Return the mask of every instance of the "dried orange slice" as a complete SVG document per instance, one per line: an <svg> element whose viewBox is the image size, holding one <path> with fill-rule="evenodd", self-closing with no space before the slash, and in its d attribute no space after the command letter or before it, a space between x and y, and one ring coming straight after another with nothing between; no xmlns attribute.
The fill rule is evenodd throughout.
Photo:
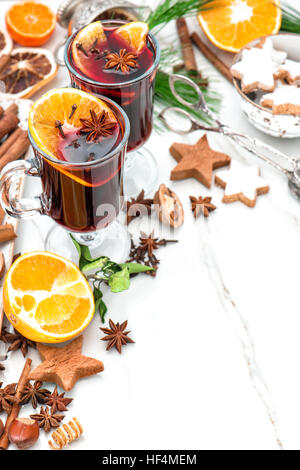
<svg viewBox="0 0 300 470"><path fill-rule="evenodd" d="M106 103L92 95L80 90L71 88L57 88L46 93L33 104L30 111L28 124L30 132L35 141L44 152L53 157L58 157L57 149L58 149L60 137L58 128L54 126L56 121L61 121L63 130L67 133L71 129L78 129L82 127L82 123L79 119L90 119L90 110L94 110L97 116L104 110L108 113L108 117L111 122L117 123L117 119ZM71 113L74 104L77 112Z"/></svg>
<svg viewBox="0 0 300 470"><path fill-rule="evenodd" d="M6 30L3 28L4 29L0 29L0 57L3 55L9 55L13 47L13 43L11 38Z"/></svg>
<svg viewBox="0 0 300 470"><path fill-rule="evenodd" d="M255 39L266 35L275 34L279 31L281 23L281 12L279 0L222 0L222 2L216 0L209 5L207 10L198 14L198 19L201 26L210 41L219 48L228 51L237 52L248 43Z"/></svg>
<svg viewBox="0 0 300 470"><path fill-rule="evenodd" d="M76 265L63 257L47 252L31 252L21 256L15 261L6 275L3 290L4 309L8 319L21 334L34 341L52 343L62 342L70 339L84 330L93 317L95 309L94 298L89 284Z"/></svg>
<svg viewBox="0 0 300 470"><path fill-rule="evenodd" d="M121 37L128 43L131 48L135 53L139 53L143 50L146 45L147 36L149 29L147 24L143 22L132 22L119 27L115 32L115 34Z"/></svg>
<svg viewBox="0 0 300 470"><path fill-rule="evenodd" d="M84 63L82 63L82 59L84 55L84 51L87 53L92 46L106 43L107 39L100 20L87 25L78 32L74 39L72 43L72 53L73 59L75 63L79 68L84 69Z"/></svg>
<svg viewBox="0 0 300 470"><path fill-rule="evenodd" d="M22 98L27 98L33 95L38 90L54 78L57 73L58 69L52 53L46 49L38 48L16 48L11 53L9 62L0 74L0 81L3 81L5 85L5 92L7 97Z"/></svg>
<svg viewBox="0 0 300 470"><path fill-rule="evenodd" d="M8 10L5 17L7 28L12 38L18 43L24 46L39 46L46 43L54 31L56 22L54 14L49 7L41 3L33 1L23 1L23 2L14 3Z"/></svg>

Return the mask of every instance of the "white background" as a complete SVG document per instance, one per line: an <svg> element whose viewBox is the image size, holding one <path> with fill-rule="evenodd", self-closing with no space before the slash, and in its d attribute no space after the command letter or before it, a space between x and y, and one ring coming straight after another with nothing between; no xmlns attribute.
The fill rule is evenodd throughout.
<svg viewBox="0 0 300 470"><path fill-rule="evenodd" d="M300 262L300 206L288 190L286 179L268 166L260 164L263 175L270 185L270 194L260 197L255 208L250 209L238 202L230 205L221 203L223 191L215 186L209 191L194 179L171 183L168 176L176 163L167 150L174 141L196 142L201 133L182 138L167 132L161 135L153 133L146 146L156 154L160 170L160 182L168 185L181 197L185 210L185 224L175 233L180 243L160 249L161 265L156 279L141 275L133 280L130 290L119 294L104 293L110 316L114 321L128 320L135 344L124 348L122 356L115 351L105 352L105 343L101 342L100 321L97 314L84 334L83 353L104 361L105 371L99 375L80 381L68 395L74 398L66 418L77 416L84 426L84 436L70 448L77 449L278 449L280 441L285 449L300 449L300 375L299 368L300 346L299 272ZM256 136L290 154L300 155L299 140L287 141L269 137L255 130L242 114L235 90L197 53L199 67L223 97L222 118L240 130ZM43 238L51 222L44 217L20 222L15 252L44 248ZM218 208L208 220L200 219L194 221L187 198L191 195L211 195ZM246 164L257 163L254 157L246 155L223 138L209 135L211 146ZM11 354L3 381L16 381L23 364L21 352ZM69 83L66 68L60 68L58 75L43 91ZM47 47L52 50L64 35L64 31L58 26ZM172 24L162 32L166 42L174 42L175 28ZM134 221L129 230L137 236L140 228L140 221ZM43 436L35 448L46 449L48 436ZM188 20L191 30L201 31L196 21L192 18ZM3 20L5 10L12 2L1 1L1 16ZM26 193L33 194L38 190L31 181ZM21 411L24 416L33 411L29 405ZM38 353L32 352L34 365L39 363ZM59 1L46 2L55 11Z"/></svg>

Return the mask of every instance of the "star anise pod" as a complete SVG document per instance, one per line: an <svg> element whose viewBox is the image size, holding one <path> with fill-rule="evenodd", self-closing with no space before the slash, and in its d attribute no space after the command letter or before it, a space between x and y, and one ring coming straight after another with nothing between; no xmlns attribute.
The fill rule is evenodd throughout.
<svg viewBox="0 0 300 470"><path fill-rule="evenodd" d="M36 343L28 339L22 335L16 330L14 330L14 334L9 334L9 337L8 342L11 343L10 347L8 348L8 352L13 351L20 349L25 358L28 352L28 348L30 347L35 349L36 347Z"/></svg>
<svg viewBox="0 0 300 470"><path fill-rule="evenodd" d="M209 212L216 210L216 206L211 203L212 197L204 197L204 198L200 196L197 198L193 196L190 196L191 206L191 208L195 218L197 218L201 212L202 214L203 212L204 217L208 217L209 216Z"/></svg>
<svg viewBox="0 0 300 470"><path fill-rule="evenodd" d="M159 247L164 246L172 242L178 242L178 240L173 240L159 239L154 237L154 232L152 231L151 235L147 235L143 232L141 232L140 243L139 245L135 245L135 244L131 239L131 247L128 262L134 262L144 264L150 267L154 268L154 270L150 270L145 273L155 277L157 272L158 266L160 262L153 252L153 251L158 249Z"/></svg>
<svg viewBox="0 0 300 470"><path fill-rule="evenodd" d="M119 54L117 53L111 53L106 56L107 62L105 66L105 69L109 69L114 68L118 71L120 69L122 73L129 72L131 67L132 68L136 68L137 66L137 55L131 52L127 52L127 50L125 49L120 49Z"/></svg>
<svg viewBox="0 0 300 470"><path fill-rule="evenodd" d="M63 393L59 394L56 386L54 390L54 391L47 397L46 404L51 407L51 413L55 413L57 411L67 411L67 406L74 400L71 398L66 398L64 397L65 393Z"/></svg>
<svg viewBox="0 0 300 470"><path fill-rule="evenodd" d="M139 216L145 211L149 216L151 213L151 207L153 203L153 199L149 198L144 199L144 195L145 193L143 189L136 198L131 198L131 200L130 201L126 201L126 223L127 225L135 218Z"/></svg>
<svg viewBox="0 0 300 470"><path fill-rule="evenodd" d="M47 398L50 394L51 392L49 390L41 388L43 384L41 381L35 381L33 385L29 382L25 387L20 402L21 405L25 405L31 401L31 403L34 409L36 409L38 404L43 404L45 403Z"/></svg>
<svg viewBox="0 0 300 470"><path fill-rule="evenodd" d="M16 387L17 383L13 383L8 385L3 388L2 387L3 382L0 382L0 412L4 411L8 414L10 413L12 406L16 401L15 395Z"/></svg>
<svg viewBox="0 0 300 470"><path fill-rule="evenodd" d="M121 325L118 323L115 324L110 318L109 323L110 329L106 328L100 328L107 336L100 339L103 341L109 341L106 350L110 350L112 347L116 347L117 351L121 354L122 346L128 343L135 343L131 338L127 336L131 331L125 331L128 322L124 321Z"/></svg>
<svg viewBox="0 0 300 470"><path fill-rule="evenodd" d="M45 432L49 432L51 428L55 428L59 427L61 422L64 418L65 416L62 414L57 414L51 413L51 412L48 407L41 407L40 409L40 413L31 415L30 416L31 419L38 421L39 427L44 429Z"/></svg>
<svg viewBox="0 0 300 470"><path fill-rule="evenodd" d="M3 327L0 336L0 341L1 341L6 344L10 342L10 338L11 339L13 335L7 331L7 329L4 325Z"/></svg>
<svg viewBox="0 0 300 470"><path fill-rule="evenodd" d="M86 119L80 118L80 120L83 125L79 130L81 134L86 134L86 142L95 141L101 136L105 137L112 134L112 128L115 127L115 122L109 121L108 117L108 113L103 109L98 117L94 110L90 109L91 119Z"/></svg>
<svg viewBox="0 0 300 470"><path fill-rule="evenodd" d="M152 231L151 234L147 235L143 232L141 232L140 243L140 247L147 252L150 258L151 258L153 254L153 250L157 250L160 246L164 246L169 243L177 242L177 240L173 240L159 239L154 237L154 231Z"/></svg>

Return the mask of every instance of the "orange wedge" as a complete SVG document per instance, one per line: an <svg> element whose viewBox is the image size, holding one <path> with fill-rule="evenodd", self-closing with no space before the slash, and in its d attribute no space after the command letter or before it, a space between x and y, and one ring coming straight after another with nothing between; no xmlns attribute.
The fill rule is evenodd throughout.
<svg viewBox="0 0 300 470"><path fill-rule="evenodd" d="M82 127L82 123L79 119L90 119L90 110L94 110L97 116L104 110L108 113L108 117L111 122L118 123L114 114L106 104L101 100L92 95L80 90L71 88L56 88L46 93L34 103L30 110L28 122L29 131L40 149L50 156L57 158L58 156L57 151L59 143L59 131L55 124L56 121L60 121L66 133L72 128L76 130ZM73 113L71 113L74 104L77 110Z"/></svg>
<svg viewBox="0 0 300 470"><path fill-rule="evenodd" d="M48 6L38 2L32 1L26 1L22 2L15 2L8 10L5 17L7 28L12 38L18 43L24 46L39 46L47 42L54 31L56 22L54 14Z"/></svg>
<svg viewBox="0 0 300 470"><path fill-rule="evenodd" d="M92 319L95 309L94 298L89 284L76 265L63 257L47 252L31 252L21 256L15 261L6 275L3 290L4 311L8 319L20 333L31 340L39 342L57 343L69 340L84 330Z"/></svg>
<svg viewBox="0 0 300 470"><path fill-rule="evenodd" d="M281 24L281 12L279 0L216 0L209 5L208 10L202 12L198 14L198 20L203 30L210 41L216 46L221 49L232 52L237 52L251 41L265 35L275 34L279 31Z"/></svg>
<svg viewBox="0 0 300 470"><path fill-rule="evenodd" d="M100 20L87 25L78 32L72 43L72 55L75 63L80 69L84 70L84 61L81 59L85 57L84 51L88 52L91 47L96 44L98 45L100 44L104 45L107 41L107 39ZM80 48L77 46L80 45Z"/></svg>
<svg viewBox="0 0 300 470"><path fill-rule="evenodd" d="M119 27L115 32L115 34L123 38L123 39L131 48L135 53L139 53L143 50L146 45L147 36L149 29L147 24L143 22L132 22Z"/></svg>

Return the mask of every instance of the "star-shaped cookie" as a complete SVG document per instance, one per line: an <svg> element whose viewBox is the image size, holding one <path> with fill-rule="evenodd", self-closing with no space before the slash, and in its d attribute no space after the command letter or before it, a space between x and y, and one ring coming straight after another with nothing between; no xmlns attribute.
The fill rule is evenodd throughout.
<svg viewBox="0 0 300 470"><path fill-rule="evenodd" d="M79 379L93 375L103 371L104 367L103 363L93 358L87 357L81 354L83 340L83 336L80 336L65 346L60 348L48 346L41 344L36 345L43 362L31 372L29 380L53 382L60 386L66 391L70 391Z"/></svg>
<svg viewBox="0 0 300 470"><path fill-rule="evenodd" d="M172 180L180 180L193 177L208 188L211 186L212 176L213 169L219 168L229 164L231 160L227 154L212 150L209 145L206 134L201 137L201 138L196 144L191 145L180 143L174 143L170 148L170 153L179 164L172 170L170 178Z"/></svg>
<svg viewBox="0 0 300 470"><path fill-rule="evenodd" d="M256 203L256 199L258 195L266 194L269 190L269 187L265 180L260 175L260 168L256 165L248 166L246 167L235 161L231 163L231 168L227 171L220 171L215 177L215 183L225 189L223 200L223 202L228 203L234 202L239 200L249 207L254 207Z"/></svg>

